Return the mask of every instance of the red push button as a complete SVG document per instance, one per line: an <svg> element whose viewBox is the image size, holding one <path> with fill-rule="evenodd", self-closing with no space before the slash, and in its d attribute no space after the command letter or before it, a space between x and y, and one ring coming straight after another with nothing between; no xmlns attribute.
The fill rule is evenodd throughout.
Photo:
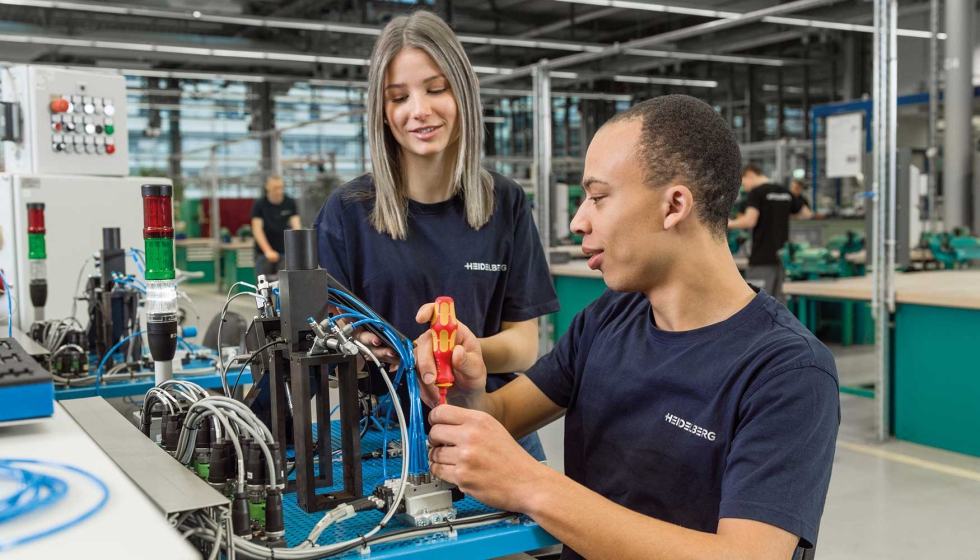
<svg viewBox="0 0 980 560"><path fill-rule="evenodd" d="M113 154L115 151L115 146L111 144L109 144L105 146L105 150L107 154Z"/></svg>
<svg viewBox="0 0 980 560"><path fill-rule="evenodd" d="M50 106L52 112L57 113L64 113L68 111L70 104L68 100L62 99L57 99L52 101Z"/></svg>
<svg viewBox="0 0 980 560"><path fill-rule="evenodd" d="M52 129L57 132L61 132L63 130L63 126L62 123L52 123Z"/></svg>

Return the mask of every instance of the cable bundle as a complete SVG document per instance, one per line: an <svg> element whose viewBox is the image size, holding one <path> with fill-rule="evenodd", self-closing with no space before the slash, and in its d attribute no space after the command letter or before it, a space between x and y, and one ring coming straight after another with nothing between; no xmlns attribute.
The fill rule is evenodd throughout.
<svg viewBox="0 0 980 560"><path fill-rule="evenodd" d="M416 367L412 341L402 336L388 323L383 320L362 302L352 295L339 289L330 288L331 303L344 313L332 318L331 322L341 319L353 319L352 328L364 327L371 330L385 341L399 356L399 364L392 384L397 387L404 378L407 385L409 400L408 441L403 443L408 461L408 473L415 475L428 472L425 435L420 393L417 377L414 373ZM385 433L383 450L387 448L387 430L392 409L396 405L389 400L379 406L388 405L384 433ZM387 477L386 464L383 469ZM366 354L374 355L365 349Z"/></svg>

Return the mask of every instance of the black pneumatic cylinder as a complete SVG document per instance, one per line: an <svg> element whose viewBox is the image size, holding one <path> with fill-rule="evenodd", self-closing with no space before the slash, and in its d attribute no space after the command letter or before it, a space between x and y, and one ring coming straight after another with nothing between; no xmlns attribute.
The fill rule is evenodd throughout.
<svg viewBox="0 0 980 560"><path fill-rule="evenodd" d="M121 235L120 228L103 228L103 249L107 251L113 250L117 250L121 248Z"/></svg>
<svg viewBox="0 0 980 560"><path fill-rule="evenodd" d="M300 229L298 230L286 230L285 235L285 270L314 270L318 268L317 244L316 233L314 229Z"/></svg>

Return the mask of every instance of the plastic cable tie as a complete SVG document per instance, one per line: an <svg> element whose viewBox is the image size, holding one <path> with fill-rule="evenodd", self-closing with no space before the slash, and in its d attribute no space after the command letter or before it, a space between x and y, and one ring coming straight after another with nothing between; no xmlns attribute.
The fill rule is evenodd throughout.
<svg viewBox="0 0 980 560"><path fill-rule="evenodd" d="M367 541L367 540L362 534L358 533L358 537L360 538L363 543L358 552L363 555L370 554L370 546Z"/></svg>
<svg viewBox="0 0 980 560"><path fill-rule="evenodd" d="M449 532L447 533L447 537L451 539L455 539L458 535L456 529L453 525L452 520L447 519L447 523L449 527Z"/></svg>

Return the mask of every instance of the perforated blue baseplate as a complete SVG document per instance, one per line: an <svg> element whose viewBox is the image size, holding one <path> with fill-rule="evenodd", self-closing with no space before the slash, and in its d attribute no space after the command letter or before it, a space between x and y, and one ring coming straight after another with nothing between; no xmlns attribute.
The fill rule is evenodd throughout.
<svg viewBox="0 0 980 560"><path fill-rule="evenodd" d="M504 522L477 528L460 530L454 538L439 534L402 541L371 546L368 554L356 550L335 557L340 558L383 558L454 559L487 559L545 547L557 544L556 540L528 518L522 517L517 523ZM299 508L294 492L283 497L286 539L289 546L293 547L305 540L314 526L326 512L308 513ZM356 517L333 525L326 529L317 542L322 545L353 539L373 529L384 516L380 511L360 512ZM381 458L361 461L365 495L371 495L375 487L385 479ZM469 516L497 512L472 498L468 497L454 504L458 511L458 522ZM384 435L378 430L369 430L361 441L362 454L381 449ZM318 494L342 490L342 467L339 459L333 463L334 480L338 484L330 488L317 489ZM401 463L399 459L387 459L387 476L397 478L400 474ZM334 451L340 448L340 435L339 420L331 424ZM395 517L381 533L409 527ZM388 437L398 437L396 432Z"/></svg>

